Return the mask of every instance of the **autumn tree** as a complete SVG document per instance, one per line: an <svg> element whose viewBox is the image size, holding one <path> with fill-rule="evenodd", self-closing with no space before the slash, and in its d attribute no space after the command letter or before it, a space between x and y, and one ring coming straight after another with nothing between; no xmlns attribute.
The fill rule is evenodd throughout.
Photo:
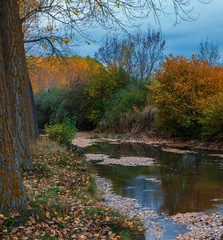
<svg viewBox="0 0 223 240"><path fill-rule="evenodd" d="M42 90L49 89L53 87L64 88L69 89L83 85L89 83L98 67L98 65L103 65L96 60L96 59L89 57L84 58L84 57L77 56L65 57L62 59L58 57L54 56L29 56L27 58L29 70L30 78L33 88L34 93Z"/></svg>
<svg viewBox="0 0 223 240"><path fill-rule="evenodd" d="M32 138L33 120L33 113L31 105L31 97L23 41L27 43L33 43L40 42L45 48L49 48L54 52L57 45L63 45L69 42L70 38L76 35L85 34L85 28L99 24L103 27L124 27L127 23L134 24L137 19L144 17L152 13L157 19L159 13L164 11L164 7L170 1L157 1L159 2L145 0L139 1L135 0L111 1L93 0L87 1L59 0L34 0L34 6L31 4L29 9L20 19L18 4L22 3L32 3L33 0L19 0L0 0L0 105L1 109L0 116L0 201L1 209L6 209L10 206L15 206L25 202L25 194L21 176L21 165L29 165L30 139ZM189 0L172 0L176 16L185 17L189 17L188 9L190 2ZM34 22L30 21L29 27L37 24L36 33L32 29L32 34L23 39L22 23L26 22L32 18L41 19L43 23L44 32L39 26L38 21ZM61 33L58 36L57 32Z"/></svg>
<svg viewBox="0 0 223 240"><path fill-rule="evenodd" d="M161 65L160 69L156 71L155 77L156 81L149 87L153 92L155 101L154 104L159 110L155 123L156 127L173 135L188 136L197 136L201 133L202 129L204 115L206 115L206 122L208 117L207 114L213 108L216 97L222 96L223 82L223 69L220 67L216 67L209 65L208 61L203 62L195 56L188 58L181 56L175 57L171 55L165 58ZM222 103L219 103L217 110L218 112ZM218 102L222 102L222 98L221 100Z"/></svg>

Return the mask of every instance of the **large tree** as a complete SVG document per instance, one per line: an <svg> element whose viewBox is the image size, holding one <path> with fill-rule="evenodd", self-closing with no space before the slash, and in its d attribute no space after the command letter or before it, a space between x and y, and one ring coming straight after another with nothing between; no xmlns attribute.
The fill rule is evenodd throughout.
<svg viewBox="0 0 223 240"><path fill-rule="evenodd" d="M31 19L36 19L47 20L48 24L45 28L44 32L38 30L39 38L32 39L32 34L26 36L25 42L35 42L44 40L53 50L57 40L59 44L68 42L70 37L74 34L80 34L85 32L79 27L85 27L90 26L95 23L100 23L101 26L122 27L127 23L134 24L137 18L145 17L152 12L156 18L158 13L164 11L164 5L169 3L173 4L176 16L189 16L187 10L190 4L190 0L154 1L156 0L119 0L115 1L109 0L92 0L88 1L82 0L1 0L0 3L0 209L6 209L11 206L15 206L25 202L25 196L24 187L22 182L21 167L29 164L30 156L30 141L33 135L32 131L33 127L33 113L31 105L31 97L28 74L26 65L23 38L22 23ZM18 4L21 3L30 4L30 10L20 20ZM56 40L52 31L57 31L57 27L63 26L63 36ZM123 16L126 16L123 23ZM48 35L43 35L48 32Z"/></svg>
<svg viewBox="0 0 223 240"><path fill-rule="evenodd" d="M15 206L24 202L25 200L25 194L21 176L20 168L25 165L30 165L30 141L33 135L33 118L28 74L26 64L21 23L19 13L18 5L16 0L1 0L0 3L0 109L0 181L0 209L5 209L11 206Z"/></svg>

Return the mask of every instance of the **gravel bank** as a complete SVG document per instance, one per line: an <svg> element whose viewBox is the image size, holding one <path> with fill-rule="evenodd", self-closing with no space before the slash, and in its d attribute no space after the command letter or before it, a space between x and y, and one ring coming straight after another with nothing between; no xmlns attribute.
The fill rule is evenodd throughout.
<svg viewBox="0 0 223 240"><path fill-rule="evenodd" d="M95 160L100 161L98 164L103 165L108 165L113 164L127 166L154 166L154 160L156 160L152 158L136 157L120 157L119 159L107 157L109 156L102 154L85 154L86 160L89 161Z"/></svg>
<svg viewBox="0 0 223 240"><path fill-rule="evenodd" d="M183 150L172 148L164 148L163 146L162 151L175 153L182 154L195 154L198 152L187 150Z"/></svg>
<svg viewBox="0 0 223 240"><path fill-rule="evenodd" d="M142 220L148 230L146 234L151 236L158 237L156 238L162 237L164 229L163 226L154 221L154 219L158 218L158 216L155 212L155 211L149 208L141 208L136 199L119 196L112 192L112 183L110 180L103 178L99 177L98 175L94 175L96 182L98 190L98 195L101 200L102 203L109 207L122 213L126 216L131 219L134 218L138 218Z"/></svg>
<svg viewBox="0 0 223 240"><path fill-rule="evenodd" d="M97 142L101 142L100 141L99 139L95 139L85 138L85 136L81 137L83 136L78 136L78 138L72 140L72 144L77 146L78 147L83 148L93 145Z"/></svg>
<svg viewBox="0 0 223 240"><path fill-rule="evenodd" d="M205 239L214 240L218 240L223 239L223 218L220 214L216 213L209 214L194 212L192 213L180 214L180 213L172 217L173 218L175 223L179 223L188 225L187 228L191 231L187 233L182 235L178 235L177 239L194 239L201 240Z"/></svg>

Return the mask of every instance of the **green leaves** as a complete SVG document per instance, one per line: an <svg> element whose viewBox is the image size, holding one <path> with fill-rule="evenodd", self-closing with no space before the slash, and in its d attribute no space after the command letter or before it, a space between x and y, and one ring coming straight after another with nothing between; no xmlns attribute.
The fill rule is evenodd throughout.
<svg viewBox="0 0 223 240"><path fill-rule="evenodd" d="M46 131L49 137L55 140L60 143L67 145L69 145L76 135L77 131L75 118L70 119L66 114L62 123L57 122L55 119L50 121L50 123L46 125Z"/></svg>

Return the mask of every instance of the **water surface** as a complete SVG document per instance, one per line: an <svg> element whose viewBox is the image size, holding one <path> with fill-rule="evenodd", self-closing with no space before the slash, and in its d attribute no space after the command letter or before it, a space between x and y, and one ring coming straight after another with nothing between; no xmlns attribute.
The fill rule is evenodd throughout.
<svg viewBox="0 0 223 240"><path fill-rule="evenodd" d="M118 144L98 143L85 149L87 153L105 154L113 158L118 158L121 156L133 156L154 158L155 164L153 167L128 167L120 165L99 165L95 163L91 163L93 171L97 172L99 176L110 179L113 183L113 190L115 193L125 197L136 198L142 207L148 207L155 210L160 216L156 221L163 223L165 216L171 216L178 213L195 212L213 212L217 211L223 214L223 158L209 155L214 154L223 154L221 152L202 150L192 150L197 152L183 154L164 151L162 146L152 146L147 144L137 143L124 143ZM174 239L178 234L186 231L185 227L179 226L168 221L164 223L166 229L166 233L165 237L159 239ZM184 148L177 148L181 150L187 150Z"/></svg>

